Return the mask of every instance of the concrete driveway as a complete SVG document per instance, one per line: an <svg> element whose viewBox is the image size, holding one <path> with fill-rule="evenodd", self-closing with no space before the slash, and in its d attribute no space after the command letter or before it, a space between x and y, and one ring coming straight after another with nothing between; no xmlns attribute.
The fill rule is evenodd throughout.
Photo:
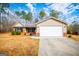
<svg viewBox="0 0 79 59"><path fill-rule="evenodd" d="M68 38L54 38L50 37L52 38L46 37L41 37L40 40L40 44L39 48L40 46L39 51L39 56L79 56L79 42L73 40Z"/></svg>

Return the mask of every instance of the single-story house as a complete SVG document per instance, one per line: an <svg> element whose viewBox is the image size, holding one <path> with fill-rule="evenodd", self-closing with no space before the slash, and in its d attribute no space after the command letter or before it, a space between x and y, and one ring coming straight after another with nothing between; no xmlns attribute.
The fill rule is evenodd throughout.
<svg viewBox="0 0 79 59"><path fill-rule="evenodd" d="M20 29L24 32L29 32L36 33L36 35L40 36L38 35L43 36L62 36L63 37L67 35L67 23L61 20L57 19L53 17L48 17L44 19L39 21L36 23L31 23L30 25L30 23L26 25L25 26L19 23L17 23L17 24L13 26L14 30L16 29Z"/></svg>
<svg viewBox="0 0 79 59"><path fill-rule="evenodd" d="M31 35L37 33L35 32L36 28L35 23L34 23L30 21L29 21L24 24L23 22L23 24L20 22L16 22L16 24L11 27L13 27L13 31L20 30L21 30L22 33L26 35L26 34L30 33Z"/></svg>

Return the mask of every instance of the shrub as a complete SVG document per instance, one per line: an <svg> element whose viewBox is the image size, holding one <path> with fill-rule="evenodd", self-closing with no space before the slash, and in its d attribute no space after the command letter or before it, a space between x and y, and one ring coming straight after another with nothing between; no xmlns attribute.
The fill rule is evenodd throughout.
<svg viewBox="0 0 79 59"><path fill-rule="evenodd" d="M16 35L16 32L14 31L11 32L12 35Z"/></svg>
<svg viewBox="0 0 79 59"><path fill-rule="evenodd" d="M16 30L15 33L16 31L16 35L20 35L21 34L21 30Z"/></svg>
<svg viewBox="0 0 79 59"><path fill-rule="evenodd" d="M15 30L17 31L12 31L11 34L14 35L20 35L21 34L21 30Z"/></svg>
<svg viewBox="0 0 79 59"><path fill-rule="evenodd" d="M67 34L71 34L72 32L69 30L67 30Z"/></svg>
<svg viewBox="0 0 79 59"><path fill-rule="evenodd" d="M72 34L68 35L69 38L73 37L70 35Z"/></svg>

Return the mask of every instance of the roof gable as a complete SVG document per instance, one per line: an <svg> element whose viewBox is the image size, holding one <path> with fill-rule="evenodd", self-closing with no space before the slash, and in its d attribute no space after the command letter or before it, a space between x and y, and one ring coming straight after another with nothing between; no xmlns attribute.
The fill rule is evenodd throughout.
<svg viewBox="0 0 79 59"><path fill-rule="evenodd" d="M31 21L26 21L25 23L23 22L24 23L20 22L16 22L13 26L14 27L35 27L35 23Z"/></svg>
<svg viewBox="0 0 79 59"><path fill-rule="evenodd" d="M36 25L41 23L45 21L49 21L47 20L51 19L64 24L67 25L67 23L61 20L57 19L54 17L47 17L47 18L40 21L36 23Z"/></svg>
<svg viewBox="0 0 79 59"><path fill-rule="evenodd" d="M23 25L21 23L17 22L16 23L13 27L23 27Z"/></svg>

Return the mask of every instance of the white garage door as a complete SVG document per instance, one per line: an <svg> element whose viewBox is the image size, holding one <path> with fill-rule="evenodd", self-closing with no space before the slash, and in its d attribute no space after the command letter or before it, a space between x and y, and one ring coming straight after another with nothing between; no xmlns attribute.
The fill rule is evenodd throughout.
<svg viewBox="0 0 79 59"><path fill-rule="evenodd" d="M60 26L47 26L49 27L45 26L47 27L40 27L40 36L63 36L63 28Z"/></svg>

